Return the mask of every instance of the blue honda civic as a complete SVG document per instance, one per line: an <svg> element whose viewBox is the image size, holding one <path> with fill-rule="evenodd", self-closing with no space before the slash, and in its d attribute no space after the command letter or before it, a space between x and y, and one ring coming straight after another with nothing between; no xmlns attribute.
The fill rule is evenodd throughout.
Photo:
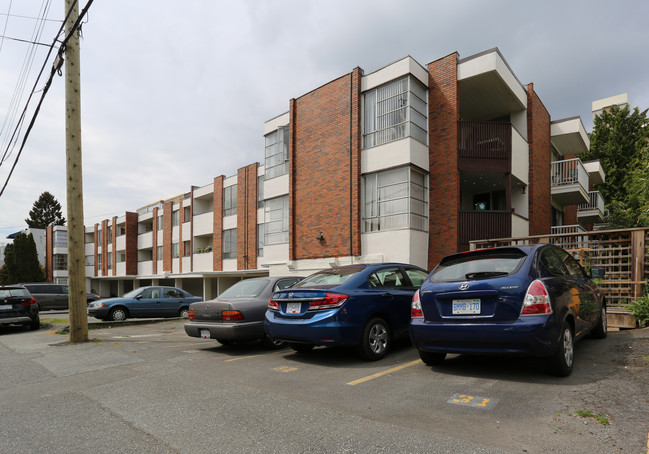
<svg viewBox="0 0 649 454"><path fill-rule="evenodd" d="M559 247L547 244L484 249L450 255L442 259L413 298L410 328L411 339L421 358L428 365L440 364L448 354L521 355L547 358L551 372L559 376L569 375L573 368L575 342L590 333L594 338L605 338L607 333L605 300L602 293L591 277L569 253Z"/></svg>
<svg viewBox="0 0 649 454"><path fill-rule="evenodd" d="M345 345L354 346L363 358L376 361L385 355L393 339L407 337L410 318L410 306L414 293L428 275L427 271L413 265L397 263L363 264L335 267L318 272L304 279L291 288L274 293L270 299L264 325L267 333L271 339L285 342L297 352L306 352L317 346Z"/></svg>

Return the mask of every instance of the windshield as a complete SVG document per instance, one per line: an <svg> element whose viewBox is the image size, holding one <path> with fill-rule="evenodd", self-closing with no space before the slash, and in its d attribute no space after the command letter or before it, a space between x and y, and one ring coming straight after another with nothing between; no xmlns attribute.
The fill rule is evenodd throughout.
<svg viewBox="0 0 649 454"><path fill-rule="evenodd" d="M238 282L219 295L219 298L250 298L255 297L262 293L265 287L268 285L269 281L265 279L251 279Z"/></svg>
<svg viewBox="0 0 649 454"><path fill-rule="evenodd" d="M484 279L495 277L508 275L516 271L520 265L524 262L526 257L525 253L519 250L512 249L510 250L497 250L474 253L470 253L454 257L449 260L443 260L433 273L430 280L432 282L437 282Z"/></svg>
<svg viewBox="0 0 649 454"><path fill-rule="evenodd" d="M342 284L361 271L364 270L364 267L356 266L351 266L347 267L335 268L327 270L324 270L307 277L292 287L295 288L311 288L321 286L334 286Z"/></svg>
<svg viewBox="0 0 649 454"><path fill-rule="evenodd" d="M138 294L144 290L143 288L138 288L133 290L132 290L129 292L125 293L122 297L123 298L133 298L138 295Z"/></svg>
<svg viewBox="0 0 649 454"><path fill-rule="evenodd" d="M23 289L13 288L15 289L1 289L0 292L0 298L13 297L28 297L27 292Z"/></svg>

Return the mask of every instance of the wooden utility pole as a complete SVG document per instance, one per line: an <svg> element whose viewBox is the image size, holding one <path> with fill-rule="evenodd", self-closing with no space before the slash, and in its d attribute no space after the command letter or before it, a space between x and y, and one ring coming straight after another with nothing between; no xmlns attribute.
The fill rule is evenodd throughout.
<svg viewBox="0 0 649 454"><path fill-rule="evenodd" d="M66 44L65 51L66 144L67 213L68 221L68 267L70 338L70 342L83 342L88 340L87 302L85 283L85 267L83 197L82 172L81 135L80 65L78 32L74 32ZM65 0L65 15L72 9L72 13L68 17L65 26L66 36L70 34L79 15L78 0Z"/></svg>

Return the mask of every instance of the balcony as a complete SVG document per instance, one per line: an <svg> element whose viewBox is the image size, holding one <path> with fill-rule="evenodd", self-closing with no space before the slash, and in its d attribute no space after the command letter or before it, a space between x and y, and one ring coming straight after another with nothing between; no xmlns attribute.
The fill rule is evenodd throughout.
<svg viewBox="0 0 649 454"><path fill-rule="evenodd" d="M589 194L589 201L590 202L578 205L577 217L578 221L587 224L593 224L602 221L604 217L605 203L599 191L591 191Z"/></svg>
<svg viewBox="0 0 649 454"><path fill-rule="evenodd" d="M564 205L584 204L589 202L588 192L589 178L585 168L580 159L576 158L567 160L557 161L551 163L551 193L552 199Z"/></svg>
<svg viewBox="0 0 649 454"><path fill-rule="evenodd" d="M551 226L551 235L561 235L579 233L583 233L587 231L580 225L566 225L562 226Z"/></svg>
<svg viewBox="0 0 649 454"><path fill-rule="evenodd" d="M500 159L507 160L511 159L512 139L511 124L507 123L483 122L458 122L458 149L460 158L475 159Z"/></svg>
<svg viewBox="0 0 649 454"><path fill-rule="evenodd" d="M511 237L512 229L512 215L511 211L459 211L459 242L461 247L465 245L468 249L468 243L473 240L496 238L507 238Z"/></svg>

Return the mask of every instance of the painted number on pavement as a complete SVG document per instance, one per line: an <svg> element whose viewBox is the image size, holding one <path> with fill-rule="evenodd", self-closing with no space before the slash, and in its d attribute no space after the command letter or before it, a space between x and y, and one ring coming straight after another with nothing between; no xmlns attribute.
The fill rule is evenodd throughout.
<svg viewBox="0 0 649 454"><path fill-rule="evenodd" d="M299 369L294 367L281 366L273 369L274 370L278 372L285 373L296 371Z"/></svg>
<svg viewBox="0 0 649 454"><path fill-rule="evenodd" d="M480 396L473 396L462 394L456 394L447 401L448 403L461 405L482 408L490 408L494 406L498 403L498 399L494 399Z"/></svg>

